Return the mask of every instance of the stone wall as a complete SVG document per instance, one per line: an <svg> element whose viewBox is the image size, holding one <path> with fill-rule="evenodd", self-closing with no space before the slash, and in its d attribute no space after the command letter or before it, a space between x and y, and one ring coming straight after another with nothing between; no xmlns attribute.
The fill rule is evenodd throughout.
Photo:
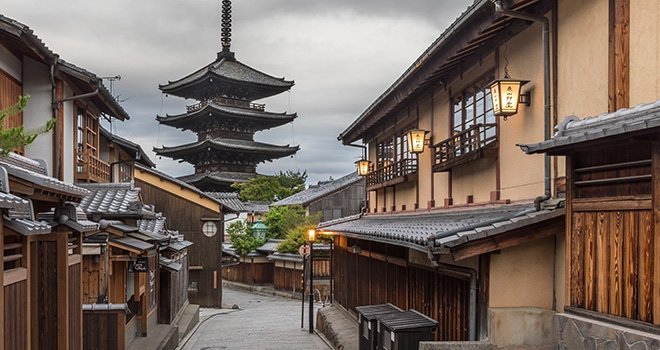
<svg viewBox="0 0 660 350"><path fill-rule="evenodd" d="M558 344L557 349L561 350L580 349L596 349L645 350L660 349L660 335L636 331L626 328L573 315L565 314L557 314L555 320L558 333Z"/></svg>

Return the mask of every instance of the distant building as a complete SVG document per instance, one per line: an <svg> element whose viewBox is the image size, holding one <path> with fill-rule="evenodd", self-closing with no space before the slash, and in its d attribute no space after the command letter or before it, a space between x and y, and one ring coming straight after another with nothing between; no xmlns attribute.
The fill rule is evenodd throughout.
<svg viewBox="0 0 660 350"><path fill-rule="evenodd" d="M256 176L256 168L259 163L292 155L299 150L298 146L280 146L253 141L255 132L283 125L291 122L298 116L294 114L266 112L264 104L256 104L252 101L276 95L289 90L293 86L294 82L271 76L254 69L236 60L234 53L230 51L231 23L231 1L224 1L223 6L222 51L218 53L215 61L185 77L160 86L162 93L199 101L199 103L188 106L185 114L160 116L156 118L161 124L195 132L199 139L193 143L171 147L156 148L155 152L159 155L191 163L195 169L195 173L180 179L205 191L232 192L231 185L236 182L245 182Z"/></svg>
<svg viewBox="0 0 660 350"><path fill-rule="evenodd" d="M351 173L336 180L321 181L316 185L312 185L307 189L272 204L274 206L300 205L306 208L308 214L311 215L319 212L323 213L322 221L326 221L336 219L360 213L364 207L365 191L365 180L355 173Z"/></svg>

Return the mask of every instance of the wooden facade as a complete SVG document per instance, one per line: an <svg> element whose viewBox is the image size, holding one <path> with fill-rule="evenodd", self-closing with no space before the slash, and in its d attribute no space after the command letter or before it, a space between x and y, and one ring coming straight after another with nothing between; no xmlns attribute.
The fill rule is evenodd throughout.
<svg viewBox="0 0 660 350"><path fill-rule="evenodd" d="M160 264L159 275L159 287L158 322L164 324L171 324L182 309L188 302L189 269L188 256L187 251L177 252L168 251L163 255L180 266L179 270L168 268Z"/></svg>
<svg viewBox="0 0 660 350"><path fill-rule="evenodd" d="M241 283L249 285L259 285L274 284L274 263L265 256L260 255L258 256L247 256L241 257L239 263L222 269L222 278L229 281Z"/></svg>
<svg viewBox="0 0 660 350"><path fill-rule="evenodd" d="M154 204L168 219L169 225L176 228L186 240L193 242L193 246L188 249L188 263L190 268L188 294L190 302L205 307L222 307L222 295L221 246L224 235L222 207L216 200L204 195L199 191L172 178L161 173L157 173L144 167L136 165L134 177L136 186L141 188L141 196L145 202ZM214 224L217 230L215 234L210 237L203 234L202 227L207 221Z"/></svg>
<svg viewBox="0 0 660 350"><path fill-rule="evenodd" d="M334 300L353 313L356 306L390 303L402 309L415 309L440 322L441 326L435 334L435 340L456 341L468 340L468 308L470 285L468 281L444 275L428 267L416 265L409 262L408 252L406 248L347 238L339 236L333 251L333 268L335 280Z"/></svg>
<svg viewBox="0 0 660 350"><path fill-rule="evenodd" d="M660 325L660 253L660 238L657 218L660 207L660 189L657 185L660 181L660 149L657 142L628 140L572 152L567 159L570 173L569 178L570 215L567 219L568 223L566 265L568 306L649 324Z"/></svg>

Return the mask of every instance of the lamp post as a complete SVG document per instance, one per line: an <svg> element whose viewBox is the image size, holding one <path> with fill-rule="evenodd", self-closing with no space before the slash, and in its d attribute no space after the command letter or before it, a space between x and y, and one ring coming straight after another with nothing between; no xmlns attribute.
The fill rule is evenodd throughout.
<svg viewBox="0 0 660 350"><path fill-rule="evenodd" d="M313 276L314 272L313 259L313 245L316 237L316 231L313 229L309 229L307 233L307 239L309 243L310 248L309 255L309 262L310 266L309 275L309 334L313 333L314 324L313 319L314 292L313 287Z"/></svg>

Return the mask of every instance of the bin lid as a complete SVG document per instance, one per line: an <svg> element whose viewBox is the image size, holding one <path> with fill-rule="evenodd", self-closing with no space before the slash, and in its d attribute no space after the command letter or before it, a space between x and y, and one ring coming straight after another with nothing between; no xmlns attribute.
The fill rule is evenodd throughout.
<svg viewBox="0 0 660 350"><path fill-rule="evenodd" d="M409 310L396 314L384 314L377 317L380 324L393 332L418 329L421 328L435 328L438 326L438 322L414 310Z"/></svg>
<svg viewBox="0 0 660 350"><path fill-rule="evenodd" d="M386 303L388 304L368 305L362 306L358 306L355 308L357 313L363 317L370 321L375 320L377 316L382 315L394 313L400 313L404 311L390 303Z"/></svg>

